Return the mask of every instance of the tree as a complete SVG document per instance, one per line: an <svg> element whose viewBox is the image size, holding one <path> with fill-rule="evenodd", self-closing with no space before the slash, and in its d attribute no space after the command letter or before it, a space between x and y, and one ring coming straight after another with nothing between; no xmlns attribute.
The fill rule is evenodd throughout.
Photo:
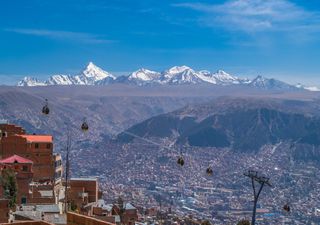
<svg viewBox="0 0 320 225"><path fill-rule="evenodd" d="M250 221L248 220L244 220L244 219L240 221L236 224L239 225L250 225Z"/></svg>
<svg viewBox="0 0 320 225"><path fill-rule="evenodd" d="M71 201L71 203L70 207L71 211L75 212L78 208L74 201Z"/></svg>
<svg viewBox="0 0 320 225"><path fill-rule="evenodd" d="M4 192L4 197L7 199L9 199L9 207L12 209L14 209L16 205L17 201L17 183L15 173L12 169L3 169L1 173L0 182Z"/></svg>

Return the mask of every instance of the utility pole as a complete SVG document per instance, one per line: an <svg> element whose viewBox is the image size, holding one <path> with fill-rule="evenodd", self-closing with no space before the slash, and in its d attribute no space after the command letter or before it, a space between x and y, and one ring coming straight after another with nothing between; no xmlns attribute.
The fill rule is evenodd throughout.
<svg viewBox="0 0 320 225"><path fill-rule="evenodd" d="M65 208L64 210L66 214L68 210L68 187L69 171L69 155L71 144L71 140L70 133L68 130L67 139L66 158L66 163L65 180Z"/></svg>
<svg viewBox="0 0 320 225"><path fill-rule="evenodd" d="M161 195L160 198L160 225L162 225L162 204Z"/></svg>
<svg viewBox="0 0 320 225"><path fill-rule="evenodd" d="M253 209L252 220L251 225L255 225L256 210L258 199L262 190L265 185L267 185L271 187L271 184L269 183L269 179L271 179L264 176L258 176L258 172L256 171L250 170L247 172L243 174L251 179L254 196L254 205ZM260 187L257 192L256 188L255 183L256 182L260 184Z"/></svg>

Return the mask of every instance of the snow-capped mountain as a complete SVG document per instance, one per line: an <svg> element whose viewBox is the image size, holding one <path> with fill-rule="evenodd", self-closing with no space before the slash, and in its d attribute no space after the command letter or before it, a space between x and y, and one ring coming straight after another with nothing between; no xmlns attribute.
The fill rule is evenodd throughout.
<svg viewBox="0 0 320 225"><path fill-rule="evenodd" d="M74 77L77 84L86 85L95 85L97 82L104 83L102 80L106 79L107 81L107 83L112 80L116 80L115 76L114 76L108 72L103 70L95 65L91 62L90 62L82 72L78 75Z"/></svg>
<svg viewBox="0 0 320 225"><path fill-rule="evenodd" d="M241 79L237 77L231 75L222 70L219 70L215 73L211 75L216 79L217 83L226 84L240 84L245 82L245 79Z"/></svg>
<svg viewBox="0 0 320 225"><path fill-rule="evenodd" d="M41 81L35 78L30 77L26 77L17 84L19 86L34 86L57 85L109 85L115 83L121 83L132 84L141 86L151 84L162 85L166 84L169 85L192 84L208 84L224 86L229 85L238 85L267 90L300 90L319 91L319 89L315 87L306 87L302 85L291 85L275 79L271 79L259 76L251 80L237 77L230 74L222 70L219 70L213 73L206 70L196 71L187 66L175 66L162 72L158 72L142 68L127 75L116 77L110 73L102 69L90 62L80 73L73 76L69 75L54 75L45 81Z"/></svg>
<svg viewBox="0 0 320 225"><path fill-rule="evenodd" d="M247 83L248 81L248 79L244 79L233 76L229 74L222 70L219 70L214 73L211 73L210 71L202 70L204 71L199 71L198 74L199 78L205 81L206 82L214 84L224 85L243 84Z"/></svg>
<svg viewBox="0 0 320 225"><path fill-rule="evenodd" d="M160 83L167 84L192 84L201 83L205 81L201 79L200 79L197 72L196 72L192 69L190 67L184 66L175 66L165 71L161 74L160 81Z"/></svg>
<svg viewBox="0 0 320 225"><path fill-rule="evenodd" d="M46 82L47 85L73 85L75 81L73 76L68 75L54 75L50 77Z"/></svg>
<svg viewBox="0 0 320 225"><path fill-rule="evenodd" d="M127 80L135 83L142 84L146 82L146 83L155 82L159 80L161 75L161 73L154 71L153 71L146 69L142 68L132 73L128 76L127 75Z"/></svg>
<svg viewBox="0 0 320 225"><path fill-rule="evenodd" d="M38 79L30 77L26 77L21 81L18 84L18 86L34 86L57 85L103 85L108 84L114 81L117 78L108 72L103 70L91 62L89 62L87 66L79 74L74 76L61 74L59 75L55 75L51 76L48 80L43 82L38 80Z"/></svg>
<svg viewBox="0 0 320 225"><path fill-rule="evenodd" d="M46 83L41 81L36 78L30 77L25 77L20 81L19 81L17 85L20 86L46 86Z"/></svg>
<svg viewBox="0 0 320 225"><path fill-rule="evenodd" d="M298 89L297 87L286 83L272 78L271 79L258 75L260 76L258 76L250 82L247 84L250 86L256 88L268 90L289 90Z"/></svg>

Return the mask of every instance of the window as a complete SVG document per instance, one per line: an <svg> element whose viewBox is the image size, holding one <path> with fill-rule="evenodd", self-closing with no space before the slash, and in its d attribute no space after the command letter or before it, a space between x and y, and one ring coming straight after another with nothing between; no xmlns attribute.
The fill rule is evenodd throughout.
<svg viewBox="0 0 320 225"><path fill-rule="evenodd" d="M35 143L35 148L38 149L39 148L39 144L37 143Z"/></svg>
<svg viewBox="0 0 320 225"><path fill-rule="evenodd" d="M50 149L51 148L51 144L49 142L47 145L47 149Z"/></svg>
<svg viewBox="0 0 320 225"><path fill-rule="evenodd" d="M22 169L22 171L26 171L24 172L28 171L28 167L27 166L23 166Z"/></svg>
<svg viewBox="0 0 320 225"><path fill-rule="evenodd" d="M22 197L21 200L21 204L26 204L27 202L27 198L26 197Z"/></svg>

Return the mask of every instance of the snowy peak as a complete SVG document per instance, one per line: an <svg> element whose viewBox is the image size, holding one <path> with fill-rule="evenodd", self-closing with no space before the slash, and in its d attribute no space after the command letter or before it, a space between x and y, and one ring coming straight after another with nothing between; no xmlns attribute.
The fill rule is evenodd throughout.
<svg viewBox="0 0 320 225"><path fill-rule="evenodd" d="M20 81L18 82L17 86L44 86L47 85L43 82L42 82L36 78L30 77L25 77Z"/></svg>
<svg viewBox="0 0 320 225"><path fill-rule="evenodd" d="M115 77L111 74L106 71L103 70L91 62L89 62L85 69L82 72L80 76L82 75L87 78L94 79L95 81L104 79L108 77L115 79Z"/></svg>
<svg viewBox="0 0 320 225"><path fill-rule="evenodd" d="M249 83L249 86L261 89L270 90L291 90L298 89L298 88L294 86L278 80L272 78L270 79L259 75Z"/></svg>
<svg viewBox="0 0 320 225"><path fill-rule="evenodd" d="M123 83L137 85L141 86L146 85L168 85L191 84L209 84L222 86L233 85L241 85L244 87L250 87L265 90L299 90L320 91L317 87L307 87L300 84L295 86L286 83L275 79L271 79L259 76L253 79L245 79L234 76L222 70L219 70L213 73L206 70L197 71L187 66L175 66L162 72L158 72L142 68L126 76L115 77L110 73L100 68L90 61L85 68L78 74L73 76L60 74L51 76L49 79L44 82L32 77L26 77L18 83L18 86L34 86L57 85L109 85L115 83Z"/></svg>
<svg viewBox="0 0 320 225"><path fill-rule="evenodd" d="M165 73L173 75L176 74L184 72L187 70L191 70L193 71L190 67L183 65L185 66L175 66L166 71Z"/></svg>
<svg viewBox="0 0 320 225"><path fill-rule="evenodd" d="M216 79L218 83L233 84L237 84L241 83L241 80L237 77L233 76L226 72L222 70L219 70L213 74L213 78L214 76L215 78Z"/></svg>
<svg viewBox="0 0 320 225"><path fill-rule="evenodd" d="M55 75L50 77L48 81L47 80L48 85L98 85L107 84L113 82L116 78L110 73L101 69L101 68L97 66L93 63L89 62L87 66L81 71L79 75L74 76L64 75Z"/></svg>
<svg viewBox="0 0 320 225"><path fill-rule="evenodd" d="M222 76L232 76L226 72L222 70L217 70L217 72L215 74Z"/></svg>
<svg viewBox="0 0 320 225"><path fill-rule="evenodd" d="M266 78L265 78L260 75L257 76L257 77L253 79L250 83L251 84L255 86L263 86L270 80Z"/></svg>
<svg viewBox="0 0 320 225"><path fill-rule="evenodd" d="M47 81L43 82L38 80L39 79L29 77L25 77L23 80L18 83L18 86L34 86L57 85L103 85L111 83L117 78L108 72L103 70L91 62L88 63L88 64L80 74L73 76L60 74L51 76Z"/></svg>
<svg viewBox="0 0 320 225"><path fill-rule="evenodd" d="M140 69L134 72L129 75L128 80L135 80L144 81L148 82L156 80L160 78L160 73L158 72L153 71L143 68Z"/></svg>
<svg viewBox="0 0 320 225"><path fill-rule="evenodd" d="M161 82L161 83L176 84L184 84L188 83L193 84L197 83L201 83L204 81L199 77L198 73L189 67L185 66L175 66L167 70L162 73Z"/></svg>
<svg viewBox="0 0 320 225"><path fill-rule="evenodd" d="M46 83L48 85L74 85L74 80L72 76L66 75L54 75L50 77Z"/></svg>

